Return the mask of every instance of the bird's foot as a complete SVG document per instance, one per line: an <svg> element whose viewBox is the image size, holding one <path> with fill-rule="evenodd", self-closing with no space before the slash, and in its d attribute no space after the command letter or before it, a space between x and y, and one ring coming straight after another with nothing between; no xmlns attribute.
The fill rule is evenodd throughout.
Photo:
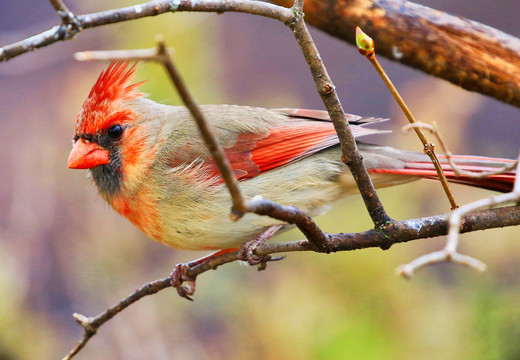
<svg viewBox="0 0 520 360"><path fill-rule="evenodd" d="M224 255L238 250L235 248L230 248L228 249L223 249L198 259L185 263L177 264L170 275L170 282L173 287L175 287L179 295L191 301L194 300L190 297L194 294L196 286L196 277L190 276L188 275L188 271L193 268L210 260L221 255Z"/></svg>
<svg viewBox="0 0 520 360"><path fill-rule="evenodd" d="M193 301L192 295L194 294L196 286L196 278L188 275L188 270L190 269L190 265L185 263L177 264L170 275L170 282L173 287L175 287L179 295L180 296L188 300Z"/></svg>
<svg viewBox="0 0 520 360"><path fill-rule="evenodd" d="M266 255L260 256L255 254L254 252L258 246L264 243L274 235L281 227L281 225L277 225L275 226L271 226L257 237L242 244L237 255L239 260L246 261L249 265L254 266L258 265L258 271L265 270L268 261L277 261L282 259L286 257L273 257L270 255Z"/></svg>

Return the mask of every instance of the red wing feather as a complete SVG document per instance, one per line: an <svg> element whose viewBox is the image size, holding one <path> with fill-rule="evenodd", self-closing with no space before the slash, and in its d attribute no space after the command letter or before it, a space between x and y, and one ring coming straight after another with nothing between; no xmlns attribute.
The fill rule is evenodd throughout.
<svg viewBox="0 0 520 360"><path fill-rule="evenodd" d="M263 172L285 165L329 147L338 144L338 139L335 131L331 123L319 123L308 121L292 122L288 125L274 128L268 133L259 134L245 133L239 135L235 144L231 147L224 149L236 177L240 180L248 179L256 176ZM218 176L219 172L215 165L212 161L209 165L215 170L211 172L211 176Z"/></svg>
<svg viewBox="0 0 520 360"><path fill-rule="evenodd" d="M282 125L275 126L265 133L243 133L238 136L234 145L224 149L237 180L249 179L257 176L262 172L271 170L291 163L311 155L319 151L340 144L333 125L325 111L294 109L274 109L274 111L287 116L287 122ZM364 118L354 115L346 114L348 120L353 123L350 127L354 137L383 133L388 131L366 128L361 125L382 121L385 119L371 118ZM213 161L207 161L205 168L205 173L208 179L214 180L220 173Z"/></svg>
<svg viewBox="0 0 520 360"><path fill-rule="evenodd" d="M308 124L304 123L294 124L273 129L267 137L257 142L255 148L251 150L251 159L258 167L261 172L269 170L292 162L339 143L337 136L332 124L326 123L312 123Z"/></svg>
<svg viewBox="0 0 520 360"><path fill-rule="evenodd" d="M339 139L326 111L298 109L274 109L280 113L288 116L287 123L273 128L266 134L258 134L244 133L239 136L235 145L225 150L235 174L239 180L248 179L256 176L263 172L283 166L311 155L319 151L339 144ZM367 135L384 133L388 131L366 128L361 125L378 122L386 120L377 118L364 118L356 115L344 114L351 125L351 130L355 138Z"/></svg>

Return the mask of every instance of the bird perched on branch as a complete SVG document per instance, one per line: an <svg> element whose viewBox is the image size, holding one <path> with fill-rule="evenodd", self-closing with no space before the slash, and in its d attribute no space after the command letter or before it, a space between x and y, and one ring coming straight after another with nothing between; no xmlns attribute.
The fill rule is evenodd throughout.
<svg viewBox="0 0 520 360"><path fill-rule="evenodd" d="M236 248L270 229L289 226L269 217L246 214L239 222L231 222L229 215L231 204L230 196L217 168L199 135L198 130L187 108L160 104L145 98L138 90L140 83L130 84L136 69L125 62L115 62L103 71L90 92L77 118L72 149L68 161L68 168L88 169L102 197L120 214L124 216L151 238L177 249L202 250ZM312 216L323 212L338 199L358 192L356 184L346 165L342 163L338 137L325 111L294 109L272 109L227 105L206 105L200 107L214 133L223 147L246 199L258 195L284 205L294 205ZM422 178L436 178L436 171L426 154L357 142L376 188L396 185ZM500 191L511 191L515 177L512 171L479 179L456 175L449 165L442 164L450 181ZM510 164L512 160L470 156L454 156L461 169L479 172L492 170ZM355 139L385 131L364 127L382 120L346 114Z"/></svg>

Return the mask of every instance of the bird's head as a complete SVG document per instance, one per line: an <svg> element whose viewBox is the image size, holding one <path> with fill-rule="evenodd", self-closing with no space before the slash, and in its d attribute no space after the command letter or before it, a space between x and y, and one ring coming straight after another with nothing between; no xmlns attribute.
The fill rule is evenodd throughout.
<svg viewBox="0 0 520 360"><path fill-rule="evenodd" d="M143 95L135 89L142 83L130 84L135 72L135 65L129 68L127 62L113 62L106 70L102 72L85 101L77 117L73 142L73 148L68 159L68 167L74 169L90 169L96 183L102 192L112 194L119 191L126 172L125 166L130 166L137 161L139 157L144 150L145 142L142 126L139 126L141 121L132 109L131 103Z"/></svg>

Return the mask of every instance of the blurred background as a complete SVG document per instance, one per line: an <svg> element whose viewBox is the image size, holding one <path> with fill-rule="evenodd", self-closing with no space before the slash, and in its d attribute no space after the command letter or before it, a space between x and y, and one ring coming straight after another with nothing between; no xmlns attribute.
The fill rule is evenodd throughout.
<svg viewBox="0 0 520 360"><path fill-rule="evenodd" d="M71 145L75 116L105 63L78 63L71 58L75 51L153 47L155 33L164 34L187 84L200 103L229 103L270 107L293 107L324 108L303 58L290 31L276 21L243 14L195 14L179 13L87 30L72 41L57 44L0 64L0 327L0 359L58 359L65 355L84 333L71 316L75 311L93 317L147 282L167 276L175 264L199 258L203 253L172 250L152 241L111 210L98 195L85 172L68 170L66 164ZM488 271L481 274L462 267L446 264L424 269L409 282L393 274L397 266L443 246L445 238L423 240L396 246L387 251L377 249L331 254L292 253L283 261L272 264L263 273L233 262L198 278L194 303L180 299L172 288L138 302L105 325L76 359L516 359L520 359L520 283L519 228L507 228L463 235L460 250L489 264ZM379 59L418 119L438 123L453 152L514 158L519 150L519 109L467 91L395 63ZM347 112L391 118L384 126L395 131L369 141L420 151L418 139L399 130L406 122L375 71L356 49L313 28L311 31ZM59 22L51 5L46 1L26 0L0 3L0 45L9 44L52 27ZM449 206L438 183L424 181L380 191L382 199L393 219L402 219L448 212ZM519 0L430 0L422 4L491 25L520 37ZM318 222L328 232L353 232L369 229L372 224L358 196L342 201ZM141 87L154 100L170 104L180 103L162 68L153 64L140 64L136 80L150 80ZM76 14L107 10L106 1L65 1ZM464 203L488 196L490 192L454 186L458 201ZM302 235L294 229L277 240L301 239ZM132 5L140 1L111 1L110 8Z"/></svg>

